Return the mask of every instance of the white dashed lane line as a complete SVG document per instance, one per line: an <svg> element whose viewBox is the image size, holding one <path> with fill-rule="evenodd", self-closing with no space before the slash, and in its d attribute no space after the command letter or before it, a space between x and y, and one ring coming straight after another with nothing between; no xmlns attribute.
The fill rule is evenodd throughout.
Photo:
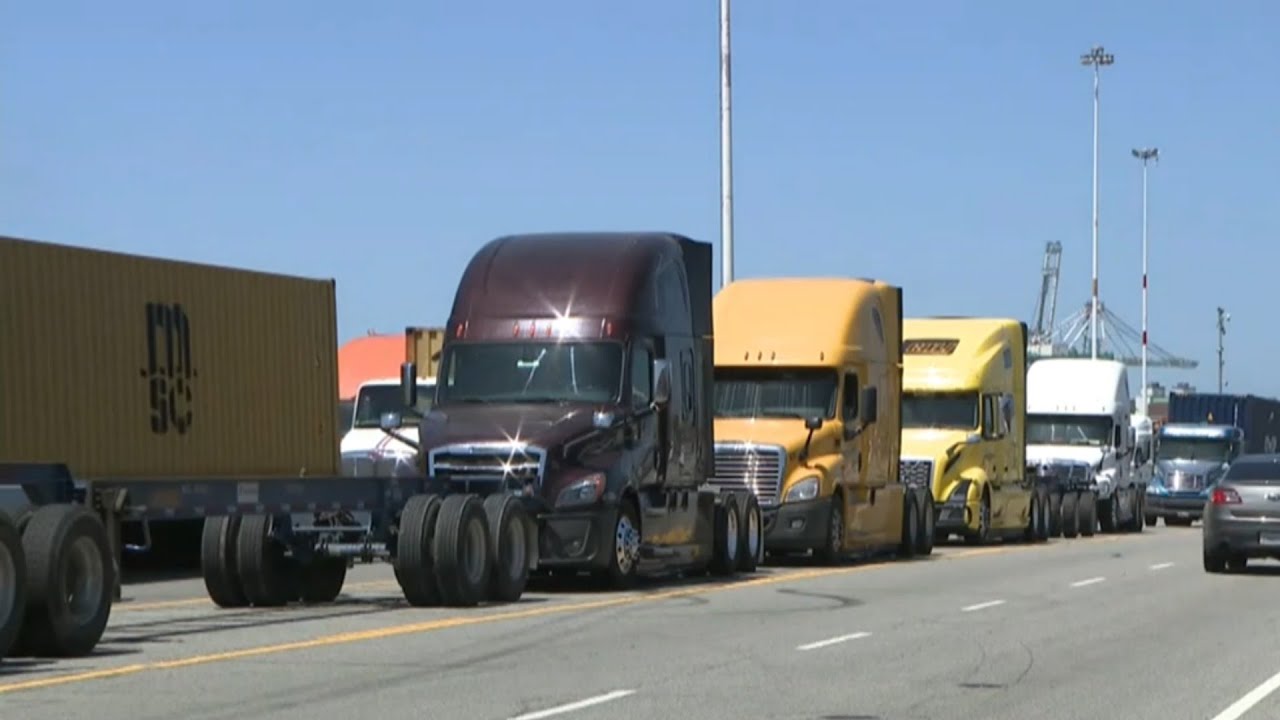
<svg viewBox="0 0 1280 720"><path fill-rule="evenodd" d="M510 718L510 720L540 720L580 710L597 705L617 700L634 694L636 690L629 689L627 690L618 690L562 705L539 711L527 713Z"/></svg>
<svg viewBox="0 0 1280 720"><path fill-rule="evenodd" d="M1005 604L1006 600L994 600L972 605L962 608L962 612L972 612L990 608Z"/></svg>
<svg viewBox="0 0 1280 720"><path fill-rule="evenodd" d="M856 632L849 634L835 637L803 645L797 646L796 650L801 651L806 651L813 650L867 637L872 634L868 632Z"/></svg>
<svg viewBox="0 0 1280 720"><path fill-rule="evenodd" d="M1166 569L1173 566L1175 564L1171 562L1166 562L1162 563L1151 565L1149 569L1155 571Z"/></svg>
<svg viewBox="0 0 1280 720"><path fill-rule="evenodd" d="M1071 587L1075 588L1082 587L1103 582L1107 579L1101 576L1098 576L1071 583Z"/></svg>

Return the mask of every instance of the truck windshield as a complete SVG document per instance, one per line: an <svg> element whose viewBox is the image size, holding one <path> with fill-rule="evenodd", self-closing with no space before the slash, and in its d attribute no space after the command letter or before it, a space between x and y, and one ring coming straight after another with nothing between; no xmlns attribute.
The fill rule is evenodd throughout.
<svg viewBox="0 0 1280 720"><path fill-rule="evenodd" d="M1159 445L1157 449L1157 460L1209 460L1226 461L1231 459L1233 444L1227 439L1209 438L1165 437L1160 439Z"/></svg>
<svg viewBox="0 0 1280 720"><path fill-rule="evenodd" d="M904 395L902 402L902 428L959 429L972 430L980 426L978 393L935 393L913 392Z"/></svg>
<svg viewBox="0 0 1280 720"><path fill-rule="evenodd" d="M360 389L357 396L354 420L352 424L353 429L379 428L381 424L381 415L386 412L396 412L405 413L406 409L403 404L402 392L399 384L388 384L386 385L366 385ZM417 387L418 400L417 413L424 414L430 409L434 386L430 383L419 383Z"/></svg>
<svg viewBox="0 0 1280 720"><path fill-rule="evenodd" d="M827 419L834 418L837 398L837 373L832 369L776 368L716 368L714 378L715 416L719 418L806 418L818 416Z"/></svg>
<svg viewBox="0 0 1280 720"><path fill-rule="evenodd" d="M440 390L439 404L454 403L546 403L569 402L604 403L617 402L620 397L624 355L621 342L589 342L525 341L521 342L465 343L452 346L447 353L447 376Z"/></svg>
<svg viewBox="0 0 1280 720"><path fill-rule="evenodd" d="M1054 445L1104 446L1110 444L1113 420L1108 416L1064 415L1049 414L1028 414L1027 427L1027 444Z"/></svg>

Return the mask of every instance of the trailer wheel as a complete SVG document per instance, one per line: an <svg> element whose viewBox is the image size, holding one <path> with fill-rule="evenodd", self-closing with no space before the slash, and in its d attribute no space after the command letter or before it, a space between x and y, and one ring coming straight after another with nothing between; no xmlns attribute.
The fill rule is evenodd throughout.
<svg viewBox="0 0 1280 720"><path fill-rule="evenodd" d="M915 557L917 548L917 542L919 531L919 518L917 506L912 493L909 490L904 498L901 534L900 540L897 550L898 557L902 559L910 559Z"/></svg>
<svg viewBox="0 0 1280 720"><path fill-rule="evenodd" d="M446 496L442 502L433 537L432 550L435 574L444 604L457 607L475 606L484 599L492 571L489 544L490 531L482 501L474 494L456 494Z"/></svg>
<svg viewBox="0 0 1280 720"><path fill-rule="evenodd" d="M318 556L299 568L300 599L303 603L317 604L334 602L339 596L345 583L348 567L347 558Z"/></svg>
<svg viewBox="0 0 1280 720"><path fill-rule="evenodd" d="M1078 506L1081 495L1075 491L1063 492L1060 507L1062 537L1069 539L1075 538L1079 533L1079 513Z"/></svg>
<svg viewBox="0 0 1280 720"><path fill-rule="evenodd" d="M763 519L762 511L757 498L753 493L748 493L743 496L743 506L741 514L741 526L740 541L738 549L738 571L746 573L755 572L763 562L764 554Z"/></svg>
<svg viewBox="0 0 1280 720"><path fill-rule="evenodd" d="M1093 537L1097 531L1098 521L1097 505L1098 501L1097 495L1090 491L1080 493L1077 508L1079 515L1079 532L1082 537ZM1113 513L1116 505L1112 501L1111 506Z"/></svg>
<svg viewBox="0 0 1280 720"><path fill-rule="evenodd" d="M245 597L251 605L259 607L279 607L301 597L299 565L285 554L285 547L272 536L275 521L272 515L244 515L241 520L236 542L237 569L242 580Z"/></svg>
<svg viewBox="0 0 1280 720"><path fill-rule="evenodd" d="M416 607L438 606L442 602L439 585L436 579L432 547L437 521L442 503L439 496L431 494L419 494L409 498L401 513L397 541L397 553L393 563L396 578L408 603Z"/></svg>
<svg viewBox="0 0 1280 720"><path fill-rule="evenodd" d="M202 535L201 550L201 572L208 595L215 604L224 608L244 607L249 604L237 568L236 542L241 518L230 516L210 516L205 519Z"/></svg>
<svg viewBox="0 0 1280 720"><path fill-rule="evenodd" d="M712 561L709 568L712 574L718 576L729 576L733 574L738 564L738 552L740 541L740 518L738 502L735 493L726 493L721 495L715 506L714 515L714 533Z"/></svg>
<svg viewBox="0 0 1280 720"><path fill-rule="evenodd" d="M483 503L490 531L490 548L492 568L489 590L489 599L501 602L515 602L520 599L528 583L531 565L536 565L537 533L524 506L518 498L505 494L495 494L487 497Z"/></svg>
<svg viewBox="0 0 1280 720"><path fill-rule="evenodd" d="M1051 491L1048 495L1049 511L1048 515L1049 523L1049 537L1054 538L1065 537L1063 534L1063 522L1062 503L1065 493L1055 491Z"/></svg>
<svg viewBox="0 0 1280 720"><path fill-rule="evenodd" d="M4 513L0 511L0 661L6 656L16 641L23 622L27 591L25 555L17 526Z"/></svg>
<svg viewBox="0 0 1280 720"><path fill-rule="evenodd" d="M924 500L922 504L920 530L918 544L918 555L923 556L929 556L933 553L936 535L936 511L931 491L926 489L924 493Z"/></svg>
<svg viewBox="0 0 1280 720"><path fill-rule="evenodd" d="M115 567L110 554L106 528L98 517L83 506L60 504L41 507L30 518L22 538L27 574L27 603L24 624L17 643L25 653L50 657L71 657L85 655L92 651L100 639L109 620L115 584Z"/></svg>
<svg viewBox="0 0 1280 720"><path fill-rule="evenodd" d="M1042 491L1037 491L1035 495L1036 499L1040 506L1040 525L1037 531L1036 542L1044 542L1048 541L1051 535L1052 525L1053 522L1051 517L1052 507L1050 494Z"/></svg>

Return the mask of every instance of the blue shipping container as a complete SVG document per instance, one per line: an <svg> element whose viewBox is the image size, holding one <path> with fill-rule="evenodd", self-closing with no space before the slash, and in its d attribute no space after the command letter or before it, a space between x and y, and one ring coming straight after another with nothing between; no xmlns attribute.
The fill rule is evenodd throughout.
<svg viewBox="0 0 1280 720"><path fill-rule="evenodd" d="M1170 393L1167 423L1197 423L1234 425L1244 432L1244 453L1264 453L1277 452L1277 440L1280 436L1280 401L1252 395L1197 393L1188 394Z"/></svg>

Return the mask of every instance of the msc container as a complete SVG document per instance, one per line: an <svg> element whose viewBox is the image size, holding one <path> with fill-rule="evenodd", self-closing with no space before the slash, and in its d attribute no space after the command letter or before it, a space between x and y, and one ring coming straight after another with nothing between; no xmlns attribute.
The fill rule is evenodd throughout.
<svg viewBox="0 0 1280 720"><path fill-rule="evenodd" d="M437 376L441 352L443 348L445 332L443 328L407 327L405 333L405 362L412 362L416 364L420 376L429 378Z"/></svg>
<svg viewBox="0 0 1280 720"><path fill-rule="evenodd" d="M337 475L339 470L337 426L336 309L334 281L306 279L0 237L0 462L66 463L78 479Z"/></svg>
<svg viewBox="0 0 1280 720"><path fill-rule="evenodd" d="M1241 429L1245 435L1243 452L1250 453L1277 452L1277 440L1280 436L1280 401L1253 395L1214 394L1210 393L1172 393L1169 397L1167 423L1206 423L1232 425Z"/></svg>

